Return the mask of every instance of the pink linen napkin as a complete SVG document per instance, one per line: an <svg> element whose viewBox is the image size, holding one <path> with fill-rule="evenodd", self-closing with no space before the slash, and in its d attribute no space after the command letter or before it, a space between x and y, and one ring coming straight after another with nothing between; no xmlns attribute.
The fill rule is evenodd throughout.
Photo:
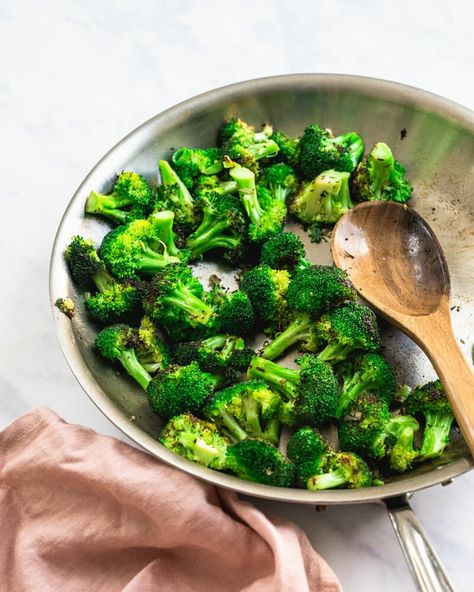
<svg viewBox="0 0 474 592"><path fill-rule="evenodd" d="M236 494L199 481L118 440L97 434L89 429L66 423L49 409L39 409L22 416L0 434L0 591L11 592L35 591L48 592L156 591L161 592L303 592L307 591L338 592L341 588L333 572L312 548L306 536L294 525L278 518L266 516L249 503L241 500Z"/></svg>

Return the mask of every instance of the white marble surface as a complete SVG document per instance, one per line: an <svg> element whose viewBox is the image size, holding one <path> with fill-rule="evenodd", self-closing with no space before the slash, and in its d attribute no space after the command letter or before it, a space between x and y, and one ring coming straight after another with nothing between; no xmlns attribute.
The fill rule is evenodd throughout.
<svg viewBox="0 0 474 592"><path fill-rule="evenodd" d="M474 108L472 23L474 11L471 1L401 0L392 4L373 0L268 1L196 2L179 0L53 1L1 0L0 5L0 135L2 208L0 242L2 283L1 302L0 428L34 406L47 405L68 420L90 426L100 432L121 436L85 396L68 369L56 341L48 302L48 264L54 233L65 206L77 185L100 156L129 130L156 113L188 97L223 84L260 76L293 72L341 72L376 76L420 86ZM312 508L257 501L261 508L290 518L303 527L320 553L330 562L348 592L415 590L383 509L377 506L333 508L318 514ZM473 590L474 524L472 501L474 474L465 475L447 488L437 487L416 495L413 504L459 591Z"/></svg>

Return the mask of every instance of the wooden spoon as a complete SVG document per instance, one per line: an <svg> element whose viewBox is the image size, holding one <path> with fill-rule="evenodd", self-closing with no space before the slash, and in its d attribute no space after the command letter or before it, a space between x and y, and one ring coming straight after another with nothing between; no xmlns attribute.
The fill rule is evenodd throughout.
<svg viewBox="0 0 474 592"><path fill-rule="evenodd" d="M335 264L346 271L359 294L384 316L403 331L419 345L428 356L445 388L457 421L474 457L474 375L459 348L453 332L450 316L450 283L447 263L441 247L433 232L424 219L409 207L393 202L374 201L362 203L347 213L339 220L332 233L331 248Z"/></svg>

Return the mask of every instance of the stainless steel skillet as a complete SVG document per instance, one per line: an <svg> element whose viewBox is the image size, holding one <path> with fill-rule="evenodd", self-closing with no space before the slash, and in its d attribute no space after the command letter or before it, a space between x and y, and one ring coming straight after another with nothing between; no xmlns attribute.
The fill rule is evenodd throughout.
<svg viewBox="0 0 474 592"><path fill-rule="evenodd" d="M184 102L156 116L132 132L109 151L84 180L67 207L56 236L51 260L50 281L51 300L67 295L74 297L78 312L72 322L53 308L60 343L70 367L87 394L112 422L140 446L163 461L211 483L249 495L289 502L319 505L381 501L385 503L420 591L451 590L449 582L408 504L408 494L433 485L447 482L472 468L473 461L462 441L457 438L443 457L420 466L407 474L389 479L383 486L359 490L340 490L321 492L275 488L247 482L199 466L169 452L156 441L161 422L151 412L142 393L127 377L120 375L98 357L92 347L96 331L85 315L80 296L70 281L62 256L65 246L73 235L81 234L99 241L108 229L106 224L83 216L84 201L91 189L108 190L117 172L127 168L138 171L153 181L156 177L156 158L169 156L172 148L182 145L212 146L220 122L228 116L238 115L256 124L269 122L291 134L299 134L307 123L318 121L337 132L356 130L362 134L368 148L376 141L386 141L406 167L416 190L413 205L427 220L436 233L447 257L452 283L454 328L466 355L470 354L474 299L474 212L474 113L445 99L411 87L375 79L332 74L306 74L265 78L236 84L209 92ZM433 370L422 352L407 338L391 327L383 326L386 356L395 364L401 380L413 385L433 377ZM327 244L313 245L305 238L310 260L325 263L331 260ZM235 286L232 271L209 263L199 270L203 277L217 272L231 288Z"/></svg>

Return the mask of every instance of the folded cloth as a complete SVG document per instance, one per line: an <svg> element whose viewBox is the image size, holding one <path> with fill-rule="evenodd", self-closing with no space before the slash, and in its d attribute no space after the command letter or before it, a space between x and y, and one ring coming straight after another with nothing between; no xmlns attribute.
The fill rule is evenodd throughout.
<svg viewBox="0 0 474 592"><path fill-rule="evenodd" d="M128 592L227 592L340 591L340 585L330 568L312 548L306 536L293 524L264 514L235 494L195 479L116 439L100 435L82 426L67 424L52 411L42 408L22 416L0 434L0 591L81 592L121 591Z"/></svg>

